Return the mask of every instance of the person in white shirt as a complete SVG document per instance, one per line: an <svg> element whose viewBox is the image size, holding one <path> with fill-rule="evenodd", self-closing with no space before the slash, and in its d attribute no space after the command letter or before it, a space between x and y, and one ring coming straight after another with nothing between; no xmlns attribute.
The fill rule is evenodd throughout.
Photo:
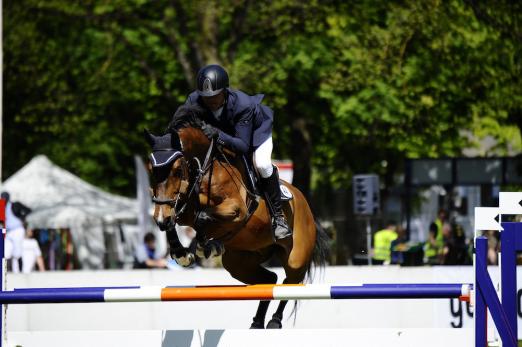
<svg viewBox="0 0 522 347"><path fill-rule="evenodd" d="M7 232L6 239L10 241L12 246L12 252L11 263L13 273L20 273L20 266L19 261L21 260L22 252L22 244L25 234L24 219L31 210L27 207L19 202L11 202L9 193L5 192L2 192L0 197L6 201L5 211L6 227Z"/></svg>
<svg viewBox="0 0 522 347"><path fill-rule="evenodd" d="M22 273L29 273L33 271L36 264L39 271L45 271L45 268L41 250L37 241L33 236L33 229L27 229L26 236L23 241L22 246Z"/></svg>
<svg viewBox="0 0 522 347"><path fill-rule="evenodd" d="M149 232L144 236L143 243L139 245L136 250L135 257L135 263L134 268L149 269L154 268L167 268L167 262L164 256L161 255L156 249L156 239L153 233Z"/></svg>

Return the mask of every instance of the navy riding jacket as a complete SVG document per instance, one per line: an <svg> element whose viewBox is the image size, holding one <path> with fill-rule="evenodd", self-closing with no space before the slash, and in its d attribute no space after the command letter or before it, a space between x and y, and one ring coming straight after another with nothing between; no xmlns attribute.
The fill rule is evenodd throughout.
<svg viewBox="0 0 522 347"><path fill-rule="evenodd" d="M227 88L226 100L221 114L218 120L210 110L207 111L205 121L219 129L218 143L226 146L239 153L244 154L248 152L253 148L254 150L270 137L272 132L273 112L269 107L260 104L265 95L261 94L251 96L241 91ZM185 104L190 105L198 105L206 109L202 99L195 90L189 95Z"/></svg>

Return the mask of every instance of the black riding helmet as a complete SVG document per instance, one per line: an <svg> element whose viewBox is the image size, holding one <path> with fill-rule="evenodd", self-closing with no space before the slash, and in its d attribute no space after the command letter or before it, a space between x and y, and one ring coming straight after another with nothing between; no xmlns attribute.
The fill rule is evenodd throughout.
<svg viewBox="0 0 522 347"><path fill-rule="evenodd" d="M197 91L200 96L209 97L219 94L223 89L229 87L229 80L228 75L225 69L219 65L208 65L199 70L197 77Z"/></svg>

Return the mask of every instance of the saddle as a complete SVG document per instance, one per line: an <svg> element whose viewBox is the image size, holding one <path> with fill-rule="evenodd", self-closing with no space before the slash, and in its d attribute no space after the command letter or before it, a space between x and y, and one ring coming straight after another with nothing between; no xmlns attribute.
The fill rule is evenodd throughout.
<svg viewBox="0 0 522 347"><path fill-rule="evenodd" d="M247 180L246 184L248 189L256 195L256 199L258 202L261 197L264 197L264 193L260 186L260 177L254 167L251 155L242 155L241 157L246 170L247 176ZM279 180L281 195L281 201L286 202L292 200L293 196L290 190L285 186L281 180ZM250 204L248 213L249 215L253 213L257 207L257 203L253 204Z"/></svg>

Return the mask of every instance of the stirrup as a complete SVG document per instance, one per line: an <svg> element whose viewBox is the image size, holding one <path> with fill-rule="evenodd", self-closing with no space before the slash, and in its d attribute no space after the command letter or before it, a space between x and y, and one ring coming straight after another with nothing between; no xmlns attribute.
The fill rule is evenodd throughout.
<svg viewBox="0 0 522 347"><path fill-rule="evenodd" d="M292 236L292 231L288 225L285 218L282 216L276 216L278 217L274 217L272 227L273 232L275 240L282 240Z"/></svg>

